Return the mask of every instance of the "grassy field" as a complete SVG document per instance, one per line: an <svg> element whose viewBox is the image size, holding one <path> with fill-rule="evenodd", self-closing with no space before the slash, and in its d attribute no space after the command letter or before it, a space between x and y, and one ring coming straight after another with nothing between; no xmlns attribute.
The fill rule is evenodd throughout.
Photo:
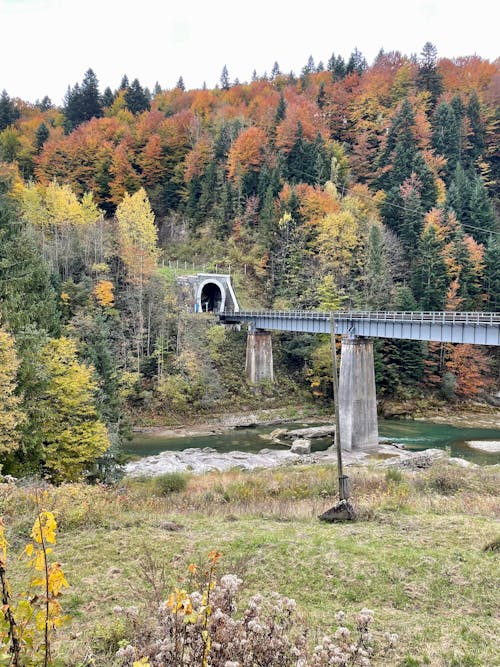
<svg viewBox="0 0 500 667"><path fill-rule="evenodd" d="M54 556L62 563L71 586L62 603L73 620L59 631L56 650L66 665L110 666L121 640L132 640L132 629L111 610L117 605L137 605L146 615L153 613L158 593L163 597L183 578L189 562L202 562L212 548L221 551L220 573L236 573L244 582L242 604L252 593L277 591L296 600L301 620L310 627L312 640L337 627L333 616L339 609L352 614L367 606L374 611L373 634L381 647L385 631L399 634L398 646L389 653L379 652L372 665L467 667L499 665L499 522L498 468L461 469L444 463L419 473L350 468L353 500L359 515L358 522L332 525L319 522L316 516L335 503L336 471L333 467L310 466L246 473L237 471L188 478L185 490L171 491L178 479L126 481L114 488L69 485L45 490L43 506L55 512L60 527ZM34 515L33 499L25 488L0 484L0 513L4 516L11 553L9 570L14 589L21 587L26 572L14 554L21 551L28 538Z"/></svg>

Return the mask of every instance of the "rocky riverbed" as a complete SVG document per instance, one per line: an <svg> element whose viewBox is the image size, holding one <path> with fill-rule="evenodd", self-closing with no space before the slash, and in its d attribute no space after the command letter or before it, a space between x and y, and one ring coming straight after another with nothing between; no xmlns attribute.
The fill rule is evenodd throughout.
<svg viewBox="0 0 500 667"><path fill-rule="evenodd" d="M212 447L192 448L177 452L167 451L126 464L126 473L131 476L154 476L175 472L189 472L197 474L213 471L226 471L232 469L250 470L258 468L271 468L281 466L313 464L335 464L338 456L333 448L305 455L296 454L289 450L277 450L263 449L257 453L237 452L219 453ZM417 470L428 467L437 460L447 458L446 452L440 449L429 449L422 452L410 452L396 445L380 444L378 448L368 451L343 452L344 466L360 465L370 462L384 467L398 465L404 468ZM466 466L475 465L461 459L450 459L449 463Z"/></svg>

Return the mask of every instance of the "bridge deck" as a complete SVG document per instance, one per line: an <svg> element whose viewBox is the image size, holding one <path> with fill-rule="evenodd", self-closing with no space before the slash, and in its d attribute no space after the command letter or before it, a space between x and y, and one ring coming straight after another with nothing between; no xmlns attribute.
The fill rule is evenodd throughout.
<svg viewBox="0 0 500 667"><path fill-rule="evenodd" d="M480 312L408 312L386 311L379 312L361 311L335 311L335 333L359 336L487 345L500 346L500 313ZM224 323L248 323L256 329L290 331L313 333L329 333L331 312L303 311L250 311L230 312L226 311L219 314L220 321Z"/></svg>

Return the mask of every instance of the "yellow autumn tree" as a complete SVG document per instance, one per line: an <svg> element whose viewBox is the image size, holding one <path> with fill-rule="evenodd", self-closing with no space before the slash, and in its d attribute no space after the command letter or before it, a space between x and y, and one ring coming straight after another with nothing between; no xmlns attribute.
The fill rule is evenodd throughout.
<svg viewBox="0 0 500 667"><path fill-rule="evenodd" d="M24 414L20 408L21 398L15 395L16 381L16 375L19 364L16 354L12 336L0 327L0 455L5 455L17 449L19 442L19 427L24 420Z"/></svg>
<svg viewBox="0 0 500 667"><path fill-rule="evenodd" d="M92 378L92 368L78 361L75 343L66 337L49 340L43 349L41 361L47 378L45 391L40 399L39 406L41 421L42 455L47 472L54 481L77 480L88 465L109 448L110 444L106 428L98 418L95 406L95 396L97 385Z"/></svg>
<svg viewBox="0 0 500 667"><path fill-rule="evenodd" d="M145 190L142 188L130 197L127 193L116 211L116 217L118 228L119 251L120 257L125 269L128 286L133 319L137 366L138 370L143 353L143 344L145 331L143 305L145 287L156 267L158 258L157 237L157 232L154 222L154 214L152 210Z"/></svg>
<svg viewBox="0 0 500 667"><path fill-rule="evenodd" d="M52 181L47 187L32 183L20 189L18 195L24 220L33 227L40 237L43 256L64 279L70 278L73 261L83 255L85 264L89 265L102 260L103 251L102 244L102 232L103 216L94 201L92 193L86 193L79 199L68 184L62 184Z"/></svg>
<svg viewBox="0 0 500 667"><path fill-rule="evenodd" d="M100 280L94 288L93 293L99 305L105 308L113 306L114 302L113 283L108 280Z"/></svg>

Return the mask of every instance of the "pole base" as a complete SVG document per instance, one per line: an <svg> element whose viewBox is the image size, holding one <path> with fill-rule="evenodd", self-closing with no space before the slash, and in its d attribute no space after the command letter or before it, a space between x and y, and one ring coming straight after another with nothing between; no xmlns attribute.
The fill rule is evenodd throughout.
<svg viewBox="0 0 500 667"><path fill-rule="evenodd" d="M352 521L356 520L356 513L352 504L347 500L342 500L319 516L319 520L331 523L345 521Z"/></svg>

